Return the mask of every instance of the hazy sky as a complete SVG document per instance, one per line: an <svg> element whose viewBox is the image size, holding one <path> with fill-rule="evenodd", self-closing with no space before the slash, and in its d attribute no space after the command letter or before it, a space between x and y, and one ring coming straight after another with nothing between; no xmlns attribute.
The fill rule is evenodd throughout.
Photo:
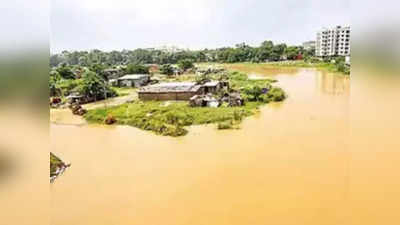
<svg viewBox="0 0 400 225"><path fill-rule="evenodd" d="M291 44L300 44L305 41L315 39L316 32L323 27L327 27L350 24L350 5L349 0L322 1L318 0L278 0L272 1L262 0L124 0L51 0L50 31L50 40L51 52L59 52L63 50L83 50L98 49L106 51L152 47L158 47L164 45L175 45L182 47L194 49L232 46L238 43L245 42L251 45L257 45L266 40Z"/></svg>

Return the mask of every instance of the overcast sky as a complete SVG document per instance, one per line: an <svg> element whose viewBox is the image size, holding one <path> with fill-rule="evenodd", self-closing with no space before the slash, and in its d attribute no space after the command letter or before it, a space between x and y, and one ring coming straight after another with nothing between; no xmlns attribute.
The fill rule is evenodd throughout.
<svg viewBox="0 0 400 225"><path fill-rule="evenodd" d="M51 0L50 29L50 40L51 52L55 53L64 50L83 50L98 49L107 51L138 48L157 47L164 45L174 45L186 48L196 49L232 46L238 43L245 42L251 45L258 45L265 40L272 40L279 43L300 44L305 41L315 39L316 32L323 27L329 27L337 25L350 25L350 5L349 0L337 0L328 2L319 0L278 0L272 1L262 0L107 0Z"/></svg>

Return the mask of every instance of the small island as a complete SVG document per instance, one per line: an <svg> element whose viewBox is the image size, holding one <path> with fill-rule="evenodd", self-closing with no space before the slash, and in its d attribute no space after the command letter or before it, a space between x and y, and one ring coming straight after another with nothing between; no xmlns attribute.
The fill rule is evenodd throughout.
<svg viewBox="0 0 400 225"><path fill-rule="evenodd" d="M193 125L210 124L216 124L218 129L233 129L238 127L243 118L253 115L258 109L261 106L271 102L284 100L286 96L284 91L280 88L273 85L276 81L272 79L250 79L245 73L223 71L223 72L212 74L204 73L200 75L188 75L180 78L180 83L172 78L164 80L163 83L142 87L139 91L139 98L133 101L116 106L104 108L104 107L90 110L83 116L87 121L91 123L130 125L144 130L148 130L160 135L177 137L187 134L185 127Z"/></svg>

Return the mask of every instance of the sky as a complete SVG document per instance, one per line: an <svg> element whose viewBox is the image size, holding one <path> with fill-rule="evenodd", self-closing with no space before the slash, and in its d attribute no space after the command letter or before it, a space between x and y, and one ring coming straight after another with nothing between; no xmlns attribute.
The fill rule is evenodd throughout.
<svg viewBox="0 0 400 225"><path fill-rule="evenodd" d="M259 0L103 0L52 0L50 8L50 49L53 54L66 50L84 50L99 49L105 51L142 48L159 47L165 45L172 45L184 48L197 49L225 47L244 42L253 46L258 46L263 40L271 40L275 43L286 43L290 45L298 45L305 41L314 40L317 31L325 27L332 27L338 25L350 25L350 0L337 0L328 2L319 0L281 0L275 1Z"/></svg>

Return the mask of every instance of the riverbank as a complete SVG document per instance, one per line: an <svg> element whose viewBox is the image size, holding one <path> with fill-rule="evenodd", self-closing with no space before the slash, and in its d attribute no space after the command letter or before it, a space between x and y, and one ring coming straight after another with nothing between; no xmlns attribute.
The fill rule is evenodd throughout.
<svg viewBox="0 0 400 225"><path fill-rule="evenodd" d="M226 76L233 90L241 90L241 95L246 103L242 106L231 107L224 105L216 108L208 107L192 107L186 102L179 102L169 101L165 102L157 101L149 101L143 102L139 100L112 107L89 110L84 117L89 123L97 123L104 124L106 120L112 119L116 124L129 125L145 130L153 131L157 134L167 136L182 136L187 134L186 126L206 124L217 124L217 129L230 129L237 128L243 118L253 115L258 111L259 106L272 102L283 101L286 96L284 91L280 88L272 85L277 80L267 79L263 79L251 80L245 73L234 72L223 75L217 74L209 76L213 79L221 79L221 76Z"/></svg>
<svg viewBox="0 0 400 225"><path fill-rule="evenodd" d="M235 71L247 72L260 71L261 74L269 71L267 70L282 70L283 72L289 70L293 70L299 68L315 68L315 69L333 73L340 75L346 76L350 75L350 69L343 70L337 65L333 63L320 61L321 62L306 62L303 60L298 60L294 61L283 61L277 62L255 63L246 62L244 63L227 63L223 64L213 63L202 63L198 65L222 65L226 68Z"/></svg>

